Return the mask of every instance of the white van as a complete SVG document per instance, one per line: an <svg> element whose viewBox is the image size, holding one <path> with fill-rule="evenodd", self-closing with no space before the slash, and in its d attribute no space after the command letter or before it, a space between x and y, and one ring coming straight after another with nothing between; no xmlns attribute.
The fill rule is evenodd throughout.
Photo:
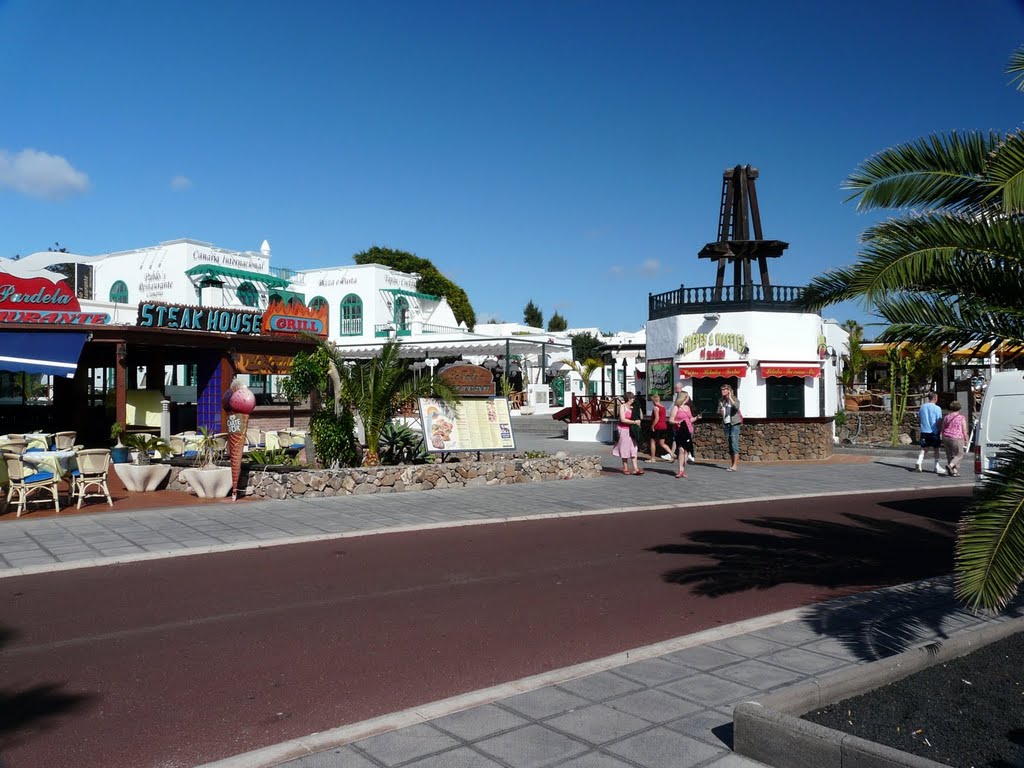
<svg viewBox="0 0 1024 768"><path fill-rule="evenodd" d="M1024 370L993 372L985 393L979 418L975 428L974 454L975 462L976 484L984 482L985 476L1001 464L1000 452L1006 448L1018 429L1024 429Z"/></svg>

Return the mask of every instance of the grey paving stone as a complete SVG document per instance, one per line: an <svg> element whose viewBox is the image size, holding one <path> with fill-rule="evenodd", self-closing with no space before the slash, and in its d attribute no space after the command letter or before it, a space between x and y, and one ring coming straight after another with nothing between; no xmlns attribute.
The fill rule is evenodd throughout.
<svg viewBox="0 0 1024 768"><path fill-rule="evenodd" d="M490 759L468 747L464 747L448 751L407 764L402 768L503 768L500 764Z"/></svg>
<svg viewBox="0 0 1024 768"><path fill-rule="evenodd" d="M513 768L542 768L581 754L589 750L585 745L565 735L536 724L535 724L478 742L475 746L483 752L500 760Z"/></svg>
<svg viewBox="0 0 1024 768"><path fill-rule="evenodd" d="M505 699L499 702L501 706L509 708L529 718L538 720L559 714L571 711L589 704L587 700L555 687L547 687Z"/></svg>
<svg viewBox="0 0 1024 768"><path fill-rule="evenodd" d="M754 761L741 756L734 753L730 753L719 759L708 764L703 768L764 768L763 764Z"/></svg>
<svg viewBox="0 0 1024 768"><path fill-rule="evenodd" d="M658 690L641 690L604 702L607 707L631 714L655 724L659 724L674 720L700 709L700 705L685 699L680 698Z"/></svg>
<svg viewBox="0 0 1024 768"><path fill-rule="evenodd" d="M632 764L625 763L617 758L600 752L589 752L573 759L561 764L556 768L634 768Z"/></svg>
<svg viewBox="0 0 1024 768"><path fill-rule="evenodd" d="M702 674L662 686L658 689L692 700L704 706L713 706L730 703L756 693L755 689L738 683L708 674Z"/></svg>
<svg viewBox="0 0 1024 768"><path fill-rule="evenodd" d="M700 670L706 671L726 665L743 661L745 657L707 645L690 648L669 654L661 658Z"/></svg>
<svg viewBox="0 0 1024 768"><path fill-rule="evenodd" d="M785 645L751 635L739 635L715 642L714 647L748 657L757 657L786 649Z"/></svg>
<svg viewBox="0 0 1024 768"><path fill-rule="evenodd" d="M603 672L572 680L558 685L562 689L593 702L598 702L645 687L638 683L619 676L611 672Z"/></svg>
<svg viewBox="0 0 1024 768"><path fill-rule="evenodd" d="M671 722L667 723L666 727L689 736L702 740L717 746L731 747L732 732L731 727L733 720L730 708L729 714L715 710L703 710ZM726 727L728 731L722 732ZM724 742L723 738L729 740Z"/></svg>
<svg viewBox="0 0 1024 768"><path fill-rule="evenodd" d="M679 663L673 662L663 657L648 659L643 661L632 663L616 669L616 674L646 685L655 685L679 679L694 674L697 670Z"/></svg>
<svg viewBox="0 0 1024 768"><path fill-rule="evenodd" d="M597 746L650 727L650 723L625 712L602 705L595 705L547 720L545 725L568 734L590 744Z"/></svg>
<svg viewBox="0 0 1024 768"><path fill-rule="evenodd" d="M820 639L821 636L802 620L788 622L751 633L751 635L772 641L794 646L802 645Z"/></svg>
<svg viewBox="0 0 1024 768"><path fill-rule="evenodd" d="M356 742L355 746L371 757L387 766L395 766L405 762L459 746L459 742L428 724L418 724Z"/></svg>
<svg viewBox="0 0 1024 768"><path fill-rule="evenodd" d="M832 656L838 659L850 661L855 661L859 658L857 652L853 649L848 647L836 638L828 637L806 645L802 646L802 649L821 654Z"/></svg>
<svg viewBox="0 0 1024 768"><path fill-rule="evenodd" d="M656 728L649 731L629 737L619 742L606 746L605 750L646 768L691 768L711 759L723 751L709 744L665 728Z"/></svg>
<svg viewBox="0 0 1024 768"><path fill-rule="evenodd" d="M430 724L466 741L474 741L501 732L526 725L528 721L519 715L491 704L487 704L430 721Z"/></svg>
<svg viewBox="0 0 1024 768"><path fill-rule="evenodd" d="M762 661L809 675L813 675L845 665L847 663L839 659L799 648L791 648L787 650L761 657Z"/></svg>
<svg viewBox="0 0 1024 768"><path fill-rule="evenodd" d="M352 747L347 746L309 755L281 764L280 768L380 768L376 764L357 752Z"/></svg>
<svg viewBox="0 0 1024 768"><path fill-rule="evenodd" d="M804 673L771 665L758 660L752 660L716 670L714 674L761 691L769 690L783 684L791 683L804 678Z"/></svg>

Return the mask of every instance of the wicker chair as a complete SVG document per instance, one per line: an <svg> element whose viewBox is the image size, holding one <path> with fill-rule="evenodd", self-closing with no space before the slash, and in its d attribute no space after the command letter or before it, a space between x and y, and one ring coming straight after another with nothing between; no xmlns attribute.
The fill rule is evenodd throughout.
<svg viewBox="0 0 1024 768"><path fill-rule="evenodd" d="M111 458L111 453L109 449L91 449L79 451L76 456L78 468L71 472L72 480L72 495L77 497L77 508L81 508L83 501L88 498L106 498L108 505L112 506L112 501L107 482L107 476Z"/></svg>
<svg viewBox="0 0 1024 768"><path fill-rule="evenodd" d="M3 457L9 476L9 489L4 501L3 512L7 510L12 498L17 497L17 512L16 517L20 517L26 509L31 496L38 491L43 491L51 494L54 503L55 511L58 515L60 510L59 489L60 475L47 471L40 471L35 468L26 465L19 454L3 451Z"/></svg>
<svg viewBox="0 0 1024 768"><path fill-rule="evenodd" d="M55 433L54 438L54 443L55 449L59 451L64 450L73 450L75 445L75 440L78 434L74 431L64 431Z"/></svg>

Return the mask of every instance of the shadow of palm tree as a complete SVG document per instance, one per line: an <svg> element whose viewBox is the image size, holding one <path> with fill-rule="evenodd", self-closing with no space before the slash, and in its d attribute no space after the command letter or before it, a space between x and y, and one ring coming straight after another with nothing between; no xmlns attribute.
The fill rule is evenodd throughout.
<svg viewBox="0 0 1024 768"><path fill-rule="evenodd" d="M933 578L950 572L956 524L966 499L960 497L931 498L889 501L882 505L919 519L913 522L880 519L858 514L843 514L841 521L786 517L767 517L743 520L748 530L709 530L688 534L686 542L655 546L649 550L668 555L699 556L703 562L663 573L666 582L690 586L696 595L714 597L796 583L847 591L874 590L832 600L810 609L804 621L819 634L834 637L861 659L872 660L901 652L923 637L945 637L948 626L955 625L960 611L953 598L950 578ZM879 590L886 585L903 585Z"/></svg>
<svg viewBox="0 0 1024 768"><path fill-rule="evenodd" d="M0 750L7 750L31 737L32 732L41 728L54 727L53 719L83 706L94 697L89 694L76 694L64 692L65 683L42 683L21 689L0 687ZM18 636L13 630L0 626L0 652Z"/></svg>

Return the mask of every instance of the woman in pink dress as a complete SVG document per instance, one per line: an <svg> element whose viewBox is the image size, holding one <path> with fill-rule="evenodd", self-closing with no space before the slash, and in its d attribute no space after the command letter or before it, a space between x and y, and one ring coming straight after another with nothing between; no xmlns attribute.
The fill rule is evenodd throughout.
<svg viewBox="0 0 1024 768"><path fill-rule="evenodd" d="M635 425L639 428L640 420L632 418L632 410L635 398L633 393L629 392L625 394L623 403L618 408L618 421L616 427L618 434L618 439L612 452L613 456L621 457L623 474L632 474L641 475L645 472L639 468L637 446L630 433L630 428ZM629 471L628 462L632 459L633 472Z"/></svg>

